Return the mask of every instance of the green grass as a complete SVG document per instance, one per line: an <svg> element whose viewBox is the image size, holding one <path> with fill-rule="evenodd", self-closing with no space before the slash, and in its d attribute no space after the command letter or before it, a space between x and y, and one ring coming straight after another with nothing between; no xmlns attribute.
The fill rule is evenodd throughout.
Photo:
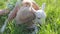
<svg viewBox="0 0 60 34"><path fill-rule="evenodd" d="M45 24L41 26L41 28L37 34L60 34L60 0L55 0L57 1L53 0L36 0L37 4L41 7L42 3L44 3L45 1L46 5L45 11L46 13L46 17ZM22 30L20 29L16 29L19 31L14 31L15 28L13 24L11 23L9 23L6 29L8 29L3 33L6 34L13 34L14 32L14 34L18 33L19 34L18 32ZM0 16L0 24L3 23L6 18L6 16ZM5 7L1 5L1 4L0 2L1 7L0 5L0 8L4 8ZM3 4L4 6L4 1L2 2ZM12 22L13 22L13 21L12 20Z"/></svg>

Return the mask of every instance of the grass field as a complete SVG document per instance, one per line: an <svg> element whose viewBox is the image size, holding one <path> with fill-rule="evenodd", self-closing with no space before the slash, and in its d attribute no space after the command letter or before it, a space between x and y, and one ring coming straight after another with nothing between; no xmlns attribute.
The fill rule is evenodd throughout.
<svg viewBox="0 0 60 34"><path fill-rule="evenodd" d="M46 3L46 9L45 7L46 17L45 24L41 26L41 28L37 34L60 34L60 0L36 0L36 2L41 8L42 3ZM5 30L4 34L17 34L15 33L19 34L18 30L19 31L21 31L18 27L17 31L18 29L17 33L16 31L14 32L15 27L13 27L15 26L11 23L10 22L6 28L6 32ZM5 4L7 0L3 1L5 0L1 0L0 3L0 9L6 8L6 5ZM0 28L1 26L2 25L4 21L7 17L6 15L2 15L4 16L0 16ZM13 22L13 21L12 20L12 22ZM8 30L8 31L7 32L7 30Z"/></svg>

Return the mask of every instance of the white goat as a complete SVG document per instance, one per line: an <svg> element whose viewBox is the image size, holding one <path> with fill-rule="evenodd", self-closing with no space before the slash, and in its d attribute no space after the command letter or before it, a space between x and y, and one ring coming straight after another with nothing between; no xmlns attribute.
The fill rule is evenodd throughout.
<svg viewBox="0 0 60 34"><path fill-rule="evenodd" d="M38 23L39 25L43 25L45 22L46 15L44 11L45 5L45 3L43 3L41 9L36 11L35 12L36 17L34 21L33 19L34 23ZM32 34L36 34L37 31L38 33L38 29L36 25L35 30L36 31L32 32Z"/></svg>

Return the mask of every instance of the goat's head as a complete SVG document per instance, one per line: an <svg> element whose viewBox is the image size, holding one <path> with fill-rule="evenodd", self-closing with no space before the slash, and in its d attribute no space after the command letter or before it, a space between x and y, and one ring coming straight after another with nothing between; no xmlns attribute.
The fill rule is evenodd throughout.
<svg viewBox="0 0 60 34"><path fill-rule="evenodd" d="M45 21L46 14L45 13L43 10L38 10L38 12L37 10L35 14L36 16L35 22L38 22L39 24L43 24Z"/></svg>
<svg viewBox="0 0 60 34"><path fill-rule="evenodd" d="M35 12L36 17L35 22L38 22L40 24L46 23L45 22L46 15L44 11L45 5L45 3L43 4L41 9L36 11Z"/></svg>

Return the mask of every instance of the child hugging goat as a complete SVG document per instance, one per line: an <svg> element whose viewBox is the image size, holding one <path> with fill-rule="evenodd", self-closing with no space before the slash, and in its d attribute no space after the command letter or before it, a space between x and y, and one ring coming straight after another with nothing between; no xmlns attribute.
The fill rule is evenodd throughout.
<svg viewBox="0 0 60 34"><path fill-rule="evenodd" d="M7 23L8 23L8 21L11 21L12 19L14 19L15 25L16 27L14 27L15 28L15 32L13 33L18 34L19 33L19 34L25 34L26 33L26 34L36 34L37 31L38 31L38 29L36 25L36 23L41 24L42 25L45 19L46 15L45 15L44 8L45 8L45 4L42 5L42 8L40 9L38 5L34 1L31 1L31 0L19 0L19 2L16 2L16 4L13 10L9 13L8 17L4 23L4 25L2 26L2 28L1 28L1 33L3 33L6 27ZM20 29L18 30L18 29ZM18 31L16 32L16 31ZM19 32L17 33L17 32ZM16 21L16 22L15 21ZM20 32L21 31L21 32ZM23 33L22 33L23 32ZM24 32L25 32L25 33ZM27 32L27 33L26 32Z"/></svg>

